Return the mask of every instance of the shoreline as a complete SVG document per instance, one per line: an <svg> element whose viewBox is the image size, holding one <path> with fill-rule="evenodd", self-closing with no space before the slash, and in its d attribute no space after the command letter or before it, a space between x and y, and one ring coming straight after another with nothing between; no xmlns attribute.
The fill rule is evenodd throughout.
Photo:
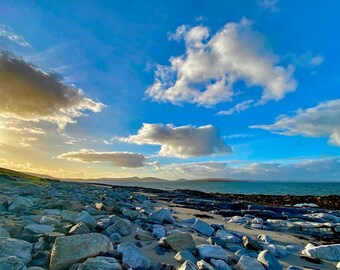
<svg viewBox="0 0 340 270"><path fill-rule="evenodd" d="M267 195L252 195L257 201L248 201L248 195L207 193L189 190L165 190L126 186L114 186L107 184L57 181L34 184L29 181L20 184L8 179L0 183L0 265L21 265L20 270L31 270L30 267L42 267L39 269L62 270L70 269L75 270L89 269L94 270L105 265L118 270L131 268L145 270L197 270L208 269L221 270L220 265L228 269L239 269L252 270L255 263L263 270L268 258L280 266L276 269L336 269L336 264L340 257L336 257L337 251L332 252L333 257L318 251L327 248L340 250L340 210L330 210L319 208L301 208L264 205ZM249 267L240 268L247 262L252 263ZM288 268L293 266L305 268ZM313 196L314 201L318 196Z"/></svg>

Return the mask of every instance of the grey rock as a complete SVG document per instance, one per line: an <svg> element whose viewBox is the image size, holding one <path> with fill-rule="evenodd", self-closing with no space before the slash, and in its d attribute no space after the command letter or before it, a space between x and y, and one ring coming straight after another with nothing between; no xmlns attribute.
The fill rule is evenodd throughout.
<svg viewBox="0 0 340 270"><path fill-rule="evenodd" d="M210 263L216 270L232 270L231 268L225 261L221 260L212 259L211 258Z"/></svg>
<svg viewBox="0 0 340 270"><path fill-rule="evenodd" d="M118 233L122 236L126 236L130 235L132 226L131 225L128 221L119 217L115 215L111 218L111 223L114 223L111 225L105 230L107 235L110 235L114 233Z"/></svg>
<svg viewBox="0 0 340 270"><path fill-rule="evenodd" d="M86 261L78 266L77 270L120 270L122 269L120 264L119 263L116 259L110 257L106 257L98 256L99 257L91 258L87 259Z"/></svg>
<svg viewBox="0 0 340 270"><path fill-rule="evenodd" d="M96 227L97 223L95 219L86 211L82 211L78 216L77 215L76 222L79 223L81 222L85 224L90 228L92 228Z"/></svg>
<svg viewBox="0 0 340 270"><path fill-rule="evenodd" d="M179 270L199 270L199 268L194 263L190 261L187 261L183 263L178 269Z"/></svg>
<svg viewBox="0 0 340 270"><path fill-rule="evenodd" d="M269 236L265 234L261 234L256 237L258 238L263 242L270 244L273 242L273 241L270 236Z"/></svg>
<svg viewBox="0 0 340 270"><path fill-rule="evenodd" d="M238 237L224 230L218 230L216 233L216 238L217 238L225 242L226 243L241 243L241 239Z"/></svg>
<svg viewBox="0 0 340 270"><path fill-rule="evenodd" d="M131 268L139 270L149 269L151 263L150 259L145 256L135 244L131 243L123 242L125 243L121 243L118 247L118 252L122 254L122 259L123 263L127 265Z"/></svg>
<svg viewBox="0 0 340 270"><path fill-rule="evenodd" d="M176 270L177 268L172 265L170 265L163 263L158 263L154 265L151 269L152 270Z"/></svg>
<svg viewBox="0 0 340 270"><path fill-rule="evenodd" d="M11 211L19 211L25 209L31 208L34 204L32 200L28 198L19 196L14 196L7 201L9 207L8 210Z"/></svg>
<svg viewBox="0 0 340 270"><path fill-rule="evenodd" d="M286 269L289 270L303 270L305 269L295 266L290 266Z"/></svg>
<svg viewBox="0 0 340 270"><path fill-rule="evenodd" d="M71 266L72 264L83 261L85 259L96 256L101 252L110 252L113 248L111 243L108 237L102 234L95 233L86 234L62 237L57 238L52 248L51 252L51 256L49 270L61 270Z"/></svg>
<svg viewBox="0 0 340 270"><path fill-rule="evenodd" d="M48 269L40 267L34 266L30 267L26 270L48 270Z"/></svg>
<svg viewBox="0 0 340 270"><path fill-rule="evenodd" d="M0 270L27 270L27 268L24 263L20 261L17 257L11 256L8 257L0 258Z"/></svg>
<svg viewBox="0 0 340 270"><path fill-rule="evenodd" d="M1 227L0 228L0 237L10 238L10 235L7 230L6 230Z"/></svg>
<svg viewBox="0 0 340 270"><path fill-rule="evenodd" d="M136 234L135 238L142 241L152 241L155 239L149 234L150 233L146 231L139 228L136 229Z"/></svg>
<svg viewBox="0 0 340 270"><path fill-rule="evenodd" d="M23 231L24 234L45 234L43 233L53 232L55 229L55 227L47 225L33 224L25 227Z"/></svg>
<svg viewBox="0 0 340 270"><path fill-rule="evenodd" d="M164 228L160 227L158 228L154 228L152 234L154 237L158 238L158 239L166 236L166 232Z"/></svg>
<svg viewBox="0 0 340 270"><path fill-rule="evenodd" d="M165 220L166 221L170 223L172 223L174 222L174 218L173 217L170 209L166 208L163 208L156 211L155 211L148 216L148 220L151 222L162 224Z"/></svg>
<svg viewBox="0 0 340 270"><path fill-rule="evenodd" d="M301 252L304 248L302 246L296 245L287 245L285 248L288 252L295 253Z"/></svg>
<svg viewBox="0 0 340 270"><path fill-rule="evenodd" d="M270 245L264 245L264 249L270 251L270 253L274 256L278 258L281 258L286 256L290 253L288 251L280 246L272 244L268 244Z"/></svg>
<svg viewBox="0 0 340 270"><path fill-rule="evenodd" d="M283 268L280 264L278 260L267 250L263 250L265 251L260 252L257 259L260 262L265 266L267 270L283 270Z"/></svg>
<svg viewBox="0 0 340 270"><path fill-rule="evenodd" d="M303 250L302 253L303 254L307 256L323 260L336 261L340 261L340 244L336 244L332 245L325 245L314 247L308 248Z"/></svg>
<svg viewBox="0 0 340 270"><path fill-rule="evenodd" d="M190 261L196 264L197 263L197 259L192 255L192 253L187 250L183 250L185 251L181 251L176 254L174 258L178 261L182 263L184 263L186 261Z"/></svg>
<svg viewBox="0 0 340 270"><path fill-rule="evenodd" d="M165 246L170 248L171 249L176 252L187 250L191 252L191 253L195 253L196 249L195 243L193 238L191 234L190 233L186 233L182 232L184 233L175 233L166 237L164 240Z"/></svg>
<svg viewBox="0 0 340 270"><path fill-rule="evenodd" d="M111 242L115 244L115 243L119 242L122 238L120 234L118 233L114 233L110 235L109 238Z"/></svg>
<svg viewBox="0 0 340 270"><path fill-rule="evenodd" d="M205 244L201 245L200 245L197 247L200 257L205 260L218 259L228 262L228 257L227 253L223 248L219 246L216 246Z"/></svg>
<svg viewBox="0 0 340 270"><path fill-rule="evenodd" d="M70 229L69 233L73 235L80 234L85 234L90 233L90 229L87 227L85 223L81 222L75 225Z"/></svg>
<svg viewBox="0 0 340 270"><path fill-rule="evenodd" d="M255 240L254 240L251 238L247 236L243 236L242 241L245 248L253 250L263 250L263 247Z"/></svg>
<svg viewBox="0 0 340 270"><path fill-rule="evenodd" d="M33 248L32 244L23 240L16 239L10 238L0 238L0 258L8 257L12 256L17 257L17 259L21 262L25 264L29 263L32 259L31 253Z"/></svg>
<svg viewBox="0 0 340 270"><path fill-rule="evenodd" d="M214 267L205 261L203 260L201 260L196 263L199 269L202 270L215 270Z"/></svg>
<svg viewBox="0 0 340 270"><path fill-rule="evenodd" d="M124 209L122 212L123 216L130 219L131 220L133 220L137 218L139 213L139 212L132 210L128 209Z"/></svg>
<svg viewBox="0 0 340 270"><path fill-rule="evenodd" d="M103 230L107 229L110 225L110 219L106 218L108 219L101 219L101 220L97 222L97 227L102 230Z"/></svg>
<svg viewBox="0 0 340 270"><path fill-rule="evenodd" d="M214 230L209 224L205 222L200 220L196 220L196 221L192 226L193 229L198 232L202 234L207 236L211 236L214 232Z"/></svg>
<svg viewBox="0 0 340 270"><path fill-rule="evenodd" d="M253 258L245 255L242 255L235 267L236 270L266 270L266 269L260 262Z"/></svg>
<svg viewBox="0 0 340 270"><path fill-rule="evenodd" d="M62 212L62 216L63 220L74 223L75 225L77 222L77 218L79 214L79 213L67 210L63 210Z"/></svg>

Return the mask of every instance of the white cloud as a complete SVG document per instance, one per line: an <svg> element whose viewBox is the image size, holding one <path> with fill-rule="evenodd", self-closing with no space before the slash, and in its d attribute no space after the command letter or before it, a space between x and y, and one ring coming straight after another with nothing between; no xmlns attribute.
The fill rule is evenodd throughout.
<svg viewBox="0 0 340 270"><path fill-rule="evenodd" d="M218 129L211 125L198 127L190 126L184 126L176 127L171 124L166 125L160 124L148 124L144 123L142 128L139 130L137 135L131 135L127 138L120 138L121 141L143 145L143 144L152 145L162 145L158 155L164 156L184 158L199 156L209 156L213 154L226 153L230 153L231 149L221 138Z"/></svg>
<svg viewBox="0 0 340 270"><path fill-rule="evenodd" d="M224 111L222 111L218 112L218 115L231 115L237 112L238 113L247 109L251 107L251 106L254 102L254 100L250 99L252 100L247 100L237 104L233 107L228 110Z"/></svg>
<svg viewBox="0 0 340 270"><path fill-rule="evenodd" d="M53 75L48 74L33 66L8 54L0 53L0 117L9 118L24 121L30 121L37 122L42 120L54 123L58 125L61 130L68 124L76 122L75 118L79 117L84 115L85 111L100 112L104 106L102 103L93 101L93 100L85 97L83 91L73 86L64 85L60 79Z"/></svg>
<svg viewBox="0 0 340 270"><path fill-rule="evenodd" d="M20 145L24 147L30 147L32 146L31 143L34 142L38 141L39 139L40 138L32 137L24 137L18 140L19 144Z"/></svg>
<svg viewBox="0 0 340 270"><path fill-rule="evenodd" d="M31 46L23 37L16 34L13 31L9 26L1 25L0 26L0 37L3 37L13 42L14 42L19 45L25 47L29 47Z"/></svg>
<svg viewBox="0 0 340 270"><path fill-rule="evenodd" d="M246 134L240 133L242 134L234 134L227 136L225 137L227 138L231 138L229 139L234 138L248 138L253 137L255 136L250 134Z"/></svg>
<svg viewBox="0 0 340 270"><path fill-rule="evenodd" d="M279 116L274 124L268 125L255 125L249 127L251 128L258 128L267 130L277 134L291 136L299 135L307 137L329 137L329 143L340 147L340 99L334 99L336 100L325 101L314 107L306 109L298 109L293 116L283 115Z"/></svg>
<svg viewBox="0 0 340 270"><path fill-rule="evenodd" d="M98 152L94 150L90 149L82 149L78 151L64 153L58 156L59 159L65 159L71 161L81 162L88 163L93 163L106 162L110 163L114 166L119 167L123 167L136 168L146 166L145 162L149 159L142 154L127 152Z"/></svg>
<svg viewBox="0 0 340 270"><path fill-rule="evenodd" d="M173 179L185 177L190 179L197 178L215 178L238 179L261 180L329 180L338 181L340 177L340 158L334 157L335 158L313 159L309 159L303 160L293 163L286 164L278 162L256 162L235 166L230 166L231 162L204 162L175 164L175 163L162 166L157 170L163 175Z"/></svg>
<svg viewBox="0 0 340 270"><path fill-rule="evenodd" d="M258 4L261 8L270 10L270 11L274 12L279 11L279 7L278 9L277 5L279 1L280 0L258 0Z"/></svg>
<svg viewBox="0 0 340 270"><path fill-rule="evenodd" d="M317 55L313 57L310 61L310 65L314 67L314 66L318 66L322 64L324 61L324 57L321 55Z"/></svg>
<svg viewBox="0 0 340 270"><path fill-rule="evenodd" d="M262 87L263 91L260 104L272 99L281 100L287 93L296 90L297 83L293 76L293 66L286 68L279 65L279 57L267 49L262 35L252 30L251 23L248 19L243 19L238 23L228 23L220 30L209 38L210 30L204 26L191 27L187 25L178 26L176 33L170 35L169 39L179 40L184 38L186 49L181 56L169 58L170 66L158 65L155 75L154 83L147 89L146 94L155 101L179 104L186 102L193 103L204 106L212 106L219 103L230 101L234 93L232 89L235 82L244 81L248 87Z"/></svg>

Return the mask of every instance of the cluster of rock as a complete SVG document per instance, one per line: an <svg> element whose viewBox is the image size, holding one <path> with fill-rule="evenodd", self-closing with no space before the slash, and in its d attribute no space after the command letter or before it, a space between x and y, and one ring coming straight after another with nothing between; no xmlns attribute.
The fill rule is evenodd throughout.
<svg viewBox="0 0 340 270"><path fill-rule="evenodd" d="M46 185L2 186L0 193L0 270L41 270L45 269L56 270L110 270L132 269L145 270L172 270L177 268L173 265L153 262L143 251L143 247L152 244L154 253L161 256L168 252L172 252L175 259L181 265L176 269L185 270L248 270L270 270L283 269L279 259L293 253L310 258L332 261L340 261L340 244L317 246L311 244L305 247L276 245L269 236L262 234L256 239L226 229L228 222L235 222L256 228L269 229L280 229L285 226L290 227L292 222L298 224L299 220L263 219L254 213L246 213L242 216L236 215L226 218L227 224L209 224L202 220L195 218L185 220L177 219L172 208L160 207L158 203L144 194L132 193L127 189L63 182L54 182ZM327 220L333 230L339 225L339 216L323 212L303 213L314 221L307 221L311 224L315 223L314 219ZM196 244L193 233L207 240L205 244ZM303 269L293 266L288 269Z"/></svg>

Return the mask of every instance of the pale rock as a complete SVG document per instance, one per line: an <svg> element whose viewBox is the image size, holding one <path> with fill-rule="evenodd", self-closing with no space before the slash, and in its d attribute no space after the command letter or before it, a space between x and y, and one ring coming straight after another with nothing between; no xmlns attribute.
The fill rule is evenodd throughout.
<svg viewBox="0 0 340 270"><path fill-rule="evenodd" d="M196 220L196 222L192 225L192 229L193 229L198 232L202 234L207 236L211 236L214 232L214 230L209 224L205 222L200 220Z"/></svg>
<svg viewBox="0 0 340 270"><path fill-rule="evenodd" d="M14 256L21 262L25 264L29 263L32 259L31 253L33 248L32 244L23 240L10 238L0 238L0 258Z"/></svg>
<svg viewBox="0 0 340 270"><path fill-rule="evenodd" d="M77 270L120 270L122 269L121 266L117 260L113 258L109 257L98 256L98 257L93 258L89 258L84 262L78 266Z"/></svg>
<svg viewBox="0 0 340 270"><path fill-rule="evenodd" d="M158 223L162 224L165 220L166 221L170 223L174 223L174 219L172 215L171 210L167 208L164 208L160 209L151 213L148 217L148 220L151 222Z"/></svg>
<svg viewBox="0 0 340 270"><path fill-rule="evenodd" d="M267 270L283 270L283 268L280 264L278 260L267 250L263 250L265 251L260 252L257 259L260 262L265 266Z"/></svg>
<svg viewBox="0 0 340 270"><path fill-rule="evenodd" d="M289 253L289 251L288 251L282 247L277 245L271 244L267 245L264 245L264 249L269 251L272 255L278 258L281 258L287 256Z"/></svg>
<svg viewBox="0 0 340 270"><path fill-rule="evenodd" d="M302 253L303 254L310 257L317 258L323 260L336 261L340 261L340 244L334 244L332 245L325 245L314 247L308 248L303 250Z"/></svg>
<svg viewBox="0 0 340 270"><path fill-rule="evenodd" d="M32 224L25 227L23 231L24 234L42 234L52 232L55 230L55 227L47 225Z"/></svg>
<svg viewBox="0 0 340 270"><path fill-rule="evenodd" d="M199 268L194 263L190 261L187 261L183 263L178 269L179 270L199 270Z"/></svg>
<svg viewBox="0 0 340 270"><path fill-rule="evenodd" d="M212 259L211 258L210 263L216 270L232 270L231 268L225 261L221 260Z"/></svg>
<svg viewBox="0 0 340 270"><path fill-rule="evenodd" d="M79 214L79 213L72 211L67 210L63 210L62 212L62 216L63 220L74 223L75 224L78 222L76 221Z"/></svg>
<svg viewBox="0 0 340 270"><path fill-rule="evenodd" d="M263 242L270 244L271 244L273 240L272 241L271 237L265 234L261 234L256 237L258 238Z"/></svg>
<svg viewBox="0 0 340 270"><path fill-rule="evenodd" d="M151 263L150 259L143 255L139 248L133 243L129 243L126 242L122 243L118 246L118 252L122 254L122 259L123 263L127 265L131 268L141 270L146 269L146 270L150 268Z"/></svg>
<svg viewBox="0 0 340 270"><path fill-rule="evenodd" d="M71 235L84 234L90 233L90 229L87 227L85 223L81 222L77 224L72 227L69 232Z"/></svg>
<svg viewBox="0 0 340 270"><path fill-rule="evenodd" d="M18 211L30 208L34 205L33 201L31 199L19 196L14 196L7 201L9 207L8 210L11 211Z"/></svg>
<svg viewBox="0 0 340 270"><path fill-rule="evenodd" d="M202 270L215 270L214 267L205 261L203 260L201 260L196 263L199 269Z"/></svg>
<svg viewBox="0 0 340 270"><path fill-rule="evenodd" d="M260 262L253 258L245 255L242 255L235 267L235 270L266 270L266 269Z"/></svg>
<svg viewBox="0 0 340 270"><path fill-rule="evenodd" d="M76 223L80 223L81 222L85 224L90 228L95 228L97 224L97 223L94 217L92 217L87 211L83 211L77 216L76 221Z"/></svg>
<svg viewBox="0 0 340 270"><path fill-rule="evenodd" d="M197 247L200 257L205 260L218 259L228 262L228 257L227 253L223 248L219 246L215 246L206 244L202 244Z"/></svg>
<svg viewBox="0 0 340 270"><path fill-rule="evenodd" d="M216 233L216 238L220 239L227 243L240 243L241 241L242 240L238 237L224 230L218 230Z"/></svg>
<svg viewBox="0 0 340 270"><path fill-rule="evenodd" d="M8 257L0 258L0 270L27 270L27 268L24 263L20 261L17 257L11 256Z"/></svg>
<svg viewBox="0 0 340 270"><path fill-rule="evenodd" d="M96 233L92 233L88 234L76 235L72 236L60 237L56 239L51 251L51 256L49 270L62 270L70 266L75 263L80 262L90 257L96 256L102 252L110 252L113 248L111 243L108 237L102 234Z"/></svg>
<svg viewBox="0 0 340 270"><path fill-rule="evenodd" d="M130 235L132 227L130 222L128 220L124 219L121 218L115 215L111 217L111 221L112 225L109 226L105 231L107 235L110 235L114 233L118 233L122 236L126 236Z"/></svg>
<svg viewBox="0 0 340 270"><path fill-rule="evenodd" d="M197 259L192 255L192 253L187 250L183 250L185 251L181 251L176 254L174 258L181 263L184 263L186 261L190 261L194 263L197 263Z"/></svg>
<svg viewBox="0 0 340 270"><path fill-rule="evenodd" d="M179 233L175 233L170 235L165 238L164 239L165 246L170 248L171 249L176 252L178 252L186 250L190 251L191 253L195 253L196 249L195 243L191 233L188 233L183 232Z"/></svg>

